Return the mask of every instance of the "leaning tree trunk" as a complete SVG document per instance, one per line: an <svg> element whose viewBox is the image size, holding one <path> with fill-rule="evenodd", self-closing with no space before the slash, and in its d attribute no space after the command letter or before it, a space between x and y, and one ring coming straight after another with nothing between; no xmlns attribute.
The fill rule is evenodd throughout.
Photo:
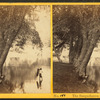
<svg viewBox="0 0 100 100"><path fill-rule="evenodd" d="M22 26L22 22L20 25L21 26L19 26L17 31L13 31L13 32L10 39L9 38L6 44L4 49L0 58L0 74L2 77L3 71L3 65L5 61L8 54L10 48L17 35L20 30Z"/></svg>
<svg viewBox="0 0 100 100"><path fill-rule="evenodd" d="M69 57L69 63L73 63L73 57L74 59L73 52L73 37L70 37L70 44Z"/></svg>
<svg viewBox="0 0 100 100"><path fill-rule="evenodd" d="M98 34L95 38L94 36L94 40L90 42L90 45L86 54L81 64L80 63L79 72L79 76L83 76L83 78L86 74L86 68L89 61L94 48L99 38Z"/></svg>
<svg viewBox="0 0 100 100"><path fill-rule="evenodd" d="M85 40L84 38L83 43L82 49L80 55L77 60L74 66L75 66L76 70L76 72L79 72L79 69L80 65L84 58L88 48L87 42L88 43L86 39Z"/></svg>
<svg viewBox="0 0 100 100"><path fill-rule="evenodd" d="M3 70L3 65L5 61L10 48L12 43L12 42L13 41L9 42L9 45L7 42L7 46L6 44L4 51L1 56L0 59L0 70L1 74L0 72L1 76L2 76L3 71L2 73Z"/></svg>
<svg viewBox="0 0 100 100"><path fill-rule="evenodd" d="M20 30L22 26L24 19L24 18L26 14L26 8L23 13L23 17L22 15L20 20L19 21L19 25L18 23L14 25L16 25L15 29L12 30L14 31L10 34L8 39L6 40L8 40L4 49L0 58L0 74L2 77L3 71L2 73L3 69L3 65L5 61L8 54L10 48L12 44ZM17 24L18 24L18 25L17 26ZM16 29L16 27L17 27L17 28Z"/></svg>
<svg viewBox="0 0 100 100"><path fill-rule="evenodd" d="M73 64L75 65L75 63L76 63L81 52L82 46L82 39L79 35L77 42L74 44L77 44L75 48L75 55Z"/></svg>
<svg viewBox="0 0 100 100"><path fill-rule="evenodd" d="M5 46L5 42L1 34L0 35L0 58L4 50Z"/></svg>
<svg viewBox="0 0 100 100"><path fill-rule="evenodd" d="M90 45L86 54L82 62L79 67L79 76L83 76L83 78L86 74L86 67L90 58L94 48L94 45Z"/></svg>

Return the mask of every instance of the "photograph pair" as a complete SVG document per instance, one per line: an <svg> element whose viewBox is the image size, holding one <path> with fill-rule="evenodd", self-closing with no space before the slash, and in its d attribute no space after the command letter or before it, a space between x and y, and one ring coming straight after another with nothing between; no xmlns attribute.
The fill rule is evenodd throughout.
<svg viewBox="0 0 100 100"><path fill-rule="evenodd" d="M67 5L69 4L63 5L38 5L31 4L33 5L0 5L0 63L0 93L100 93L100 63L99 65L100 59L100 55L99 57L100 51L100 5L92 5L94 4L88 5Z"/></svg>

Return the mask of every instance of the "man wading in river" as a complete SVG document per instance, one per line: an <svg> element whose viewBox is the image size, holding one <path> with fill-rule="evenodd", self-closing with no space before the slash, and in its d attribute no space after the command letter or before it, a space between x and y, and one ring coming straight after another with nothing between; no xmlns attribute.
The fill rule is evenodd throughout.
<svg viewBox="0 0 100 100"><path fill-rule="evenodd" d="M38 90L40 88L41 90L42 86L42 80L43 82L42 72L43 74L42 68L38 68L40 69L37 69L37 75L38 79L37 77L38 80L36 82Z"/></svg>

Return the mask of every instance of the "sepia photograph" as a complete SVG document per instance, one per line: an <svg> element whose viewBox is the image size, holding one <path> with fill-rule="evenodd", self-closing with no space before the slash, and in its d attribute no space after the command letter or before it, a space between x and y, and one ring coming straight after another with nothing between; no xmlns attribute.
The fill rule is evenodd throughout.
<svg viewBox="0 0 100 100"><path fill-rule="evenodd" d="M50 5L6 5L2 6L1 4L0 9L0 93L51 93L51 57L50 59L51 54L50 50L51 46L50 39Z"/></svg>
<svg viewBox="0 0 100 100"><path fill-rule="evenodd" d="M100 93L100 5L53 5L53 92L56 93Z"/></svg>

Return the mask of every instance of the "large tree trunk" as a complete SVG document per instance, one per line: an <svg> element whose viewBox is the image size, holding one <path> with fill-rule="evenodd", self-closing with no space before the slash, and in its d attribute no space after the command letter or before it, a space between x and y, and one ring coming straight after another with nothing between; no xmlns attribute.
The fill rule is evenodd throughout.
<svg viewBox="0 0 100 100"><path fill-rule="evenodd" d="M6 44L2 35L2 33L0 33L0 57L1 57L3 50L4 52L5 44Z"/></svg>
<svg viewBox="0 0 100 100"><path fill-rule="evenodd" d="M3 40L0 39L0 58L5 47L5 45L3 41Z"/></svg>
<svg viewBox="0 0 100 100"><path fill-rule="evenodd" d="M3 71L2 73L3 69L3 65L5 61L8 54L10 48L17 35L21 28L22 24L21 22L20 26L19 26L17 31L13 31L11 38L9 39L8 40L3 51L1 56L0 57L0 73L2 77Z"/></svg>
<svg viewBox="0 0 100 100"><path fill-rule="evenodd" d="M69 56L69 63L73 63L73 57L74 59L73 52L73 36L71 36L70 39L70 43Z"/></svg>
<svg viewBox="0 0 100 100"><path fill-rule="evenodd" d="M83 76L83 78L86 74L86 67L90 58L93 51L94 47L93 45L90 45L86 54L84 58L79 67L79 76Z"/></svg>
<svg viewBox="0 0 100 100"><path fill-rule="evenodd" d="M89 61L94 48L99 38L98 34L97 37L96 35L92 41L91 39L90 46L89 45L88 50L83 60L80 65L79 70L79 76L83 76L83 78L86 74L86 68Z"/></svg>
<svg viewBox="0 0 100 100"><path fill-rule="evenodd" d="M12 41L10 41L8 45L8 42L7 45L6 45L4 50L0 58L0 70L1 74L0 72L1 76L2 76L3 71L2 73L3 69L3 65L5 61L10 48L12 43Z"/></svg>
<svg viewBox="0 0 100 100"><path fill-rule="evenodd" d="M15 28L13 29L13 33L12 31L10 35L9 33L9 38L7 38L7 42L4 49L3 50L3 51L0 57L0 74L2 77L3 71L2 73L3 69L3 65L5 61L8 54L10 48L12 44L20 30L22 26L24 18L26 14L26 9L24 9L23 13L23 17L22 15L21 17L15 24ZM18 24L18 22L19 22L19 23Z"/></svg>
<svg viewBox="0 0 100 100"><path fill-rule="evenodd" d="M88 43L86 39L83 39L83 44L82 49L80 55L77 60L74 66L75 66L76 70L77 73L79 70L80 65L84 58L88 48L87 46L89 45L87 45Z"/></svg>
<svg viewBox="0 0 100 100"><path fill-rule="evenodd" d="M82 46L82 41L83 43L81 36L79 34L77 42L74 44L76 44L75 51L75 55L73 64L75 65L75 63L76 63L81 52Z"/></svg>

